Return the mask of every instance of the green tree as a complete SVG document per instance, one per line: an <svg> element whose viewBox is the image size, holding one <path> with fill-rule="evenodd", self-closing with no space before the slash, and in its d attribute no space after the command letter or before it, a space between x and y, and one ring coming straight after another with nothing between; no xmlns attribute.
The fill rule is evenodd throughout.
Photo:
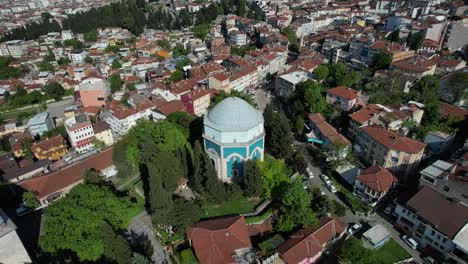
<svg viewBox="0 0 468 264"><path fill-rule="evenodd" d="M121 89L122 87L122 82L119 75L117 74L112 74L109 79L110 84L110 88L113 93Z"/></svg>
<svg viewBox="0 0 468 264"><path fill-rule="evenodd" d="M283 33L286 37L287 36L289 43L295 43L297 41L297 37L296 34L291 28L287 27L282 30L282 35Z"/></svg>
<svg viewBox="0 0 468 264"><path fill-rule="evenodd" d="M67 57L62 57L58 59L57 62L60 65L67 65L72 62L71 61L68 57Z"/></svg>
<svg viewBox="0 0 468 264"><path fill-rule="evenodd" d="M39 207L40 204L39 203L35 196L32 192L24 192L22 195L22 199L24 203L25 206L31 208L35 208Z"/></svg>
<svg viewBox="0 0 468 264"><path fill-rule="evenodd" d="M315 79L320 80L326 80L329 74L329 69L327 65L322 64L315 69L313 73Z"/></svg>
<svg viewBox="0 0 468 264"><path fill-rule="evenodd" d="M323 216L331 212L332 208L332 206L331 202L327 197L327 196L321 194L321 192L319 188L312 188L310 194L311 192L311 207L314 212L319 216Z"/></svg>
<svg viewBox="0 0 468 264"><path fill-rule="evenodd" d="M400 34L400 29L398 29L392 32L388 35L387 40L391 42L399 42L400 40L399 36Z"/></svg>
<svg viewBox="0 0 468 264"><path fill-rule="evenodd" d="M236 97L240 98L245 101L251 105L255 107L256 104L252 98L246 94L238 91L233 90L229 93L226 93L226 92L222 90L222 91L211 99L210 108L212 108L217 104L223 100L230 97Z"/></svg>
<svg viewBox="0 0 468 264"><path fill-rule="evenodd" d="M85 34L84 33L84 38L86 41L93 42L97 41L98 37L98 34L96 30L91 30L93 31L90 31Z"/></svg>
<svg viewBox="0 0 468 264"><path fill-rule="evenodd" d="M316 225L318 220L315 214L310 207L311 202L310 197L306 190L303 189L303 184L300 179L296 179L285 186L285 190L281 196L280 199L282 206L280 209L280 213L278 221L276 227L279 231L284 232L288 232L296 228L302 228Z"/></svg>
<svg viewBox="0 0 468 264"><path fill-rule="evenodd" d="M328 81L331 86L346 86L350 87L355 84L359 83L361 79L361 77L359 73L351 69L346 65L341 62L337 62L339 63L329 65L330 70L329 68L330 73L329 76Z"/></svg>
<svg viewBox="0 0 468 264"><path fill-rule="evenodd" d="M195 222L199 221L203 215L204 212L199 204L193 201L189 201L182 198L174 200L174 204L170 214L171 225L173 225L174 232L180 235L184 235L186 230L186 226Z"/></svg>
<svg viewBox="0 0 468 264"><path fill-rule="evenodd" d="M41 14L41 18L44 20L48 20L53 18L53 17L50 13L46 12L42 12Z"/></svg>
<svg viewBox="0 0 468 264"><path fill-rule="evenodd" d="M69 250L75 252L81 261L96 261L104 252L104 243L101 234L101 227L106 222L116 229L126 229L128 224L133 217L142 210L126 196L118 196L112 192L111 187L92 185L79 185L73 188L67 196L55 202L47 208L45 212L44 229L44 235L39 238L39 245L44 252L51 253L56 253L62 250Z"/></svg>
<svg viewBox="0 0 468 264"><path fill-rule="evenodd" d="M413 50L417 50L421 47L424 40L425 35L426 35L425 31L421 31L414 34L412 34L410 33L407 38L407 45Z"/></svg>
<svg viewBox="0 0 468 264"><path fill-rule="evenodd" d="M374 69L379 70L383 69L387 69L391 63L393 59L393 55L391 53L384 51L380 51L374 58Z"/></svg>
<svg viewBox="0 0 468 264"><path fill-rule="evenodd" d="M321 89L319 85L310 80L300 83L296 86L295 95L295 100L302 100L305 106L306 110L311 113L326 113L327 109L328 109L328 105L325 98L321 93Z"/></svg>
<svg viewBox="0 0 468 264"><path fill-rule="evenodd" d="M119 264L127 264L131 262L132 258L132 251L128 242L124 237L120 235L115 232L111 225L106 222L104 222L101 229L102 235L102 239L104 243L104 256L108 259L114 261Z"/></svg>
<svg viewBox="0 0 468 264"><path fill-rule="evenodd" d="M198 139L195 143L194 149L193 162L192 161L193 167L193 173L190 181L192 185L193 190L197 193L202 194L204 193L204 181L205 181L204 177L205 171L203 155L204 150L203 149Z"/></svg>
<svg viewBox="0 0 468 264"><path fill-rule="evenodd" d="M33 141L33 140L29 138L25 138L22 142L23 157L26 159L28 159L32 158L32 153L31 148Z"/></svg>
<svg viewBox="0 0 468 264"><path fill-rule="evenodd" d="M84 60L84 62L89 63L93 63L93 59L89 56L86 56Z"/></svg>
<svg viewBox="0 0 468 264"><path fill-rule="evenodd" d="M413 99L414 99L422 103L427 103L434 100L438 100L439 96L440 85L440 81L438 77L431 75L427 75L420 79L416 84L412 92Z"/></svg>
<svg viewBox="0 0 468 264"><path fill-rule="evenodd" d="M43 59L39 64L38 66L40 71L54 71L55 69L54 67L50 62L45 59Z"/></svg>
<svg viewBox="0 0 468 264"><path fill-rule="evenodd" d="M371 251L363 246L362 241L354 237L350 237L350 238L344 241L339 251L338 256L340 263L347 264L361 263L364 264L371 263L371 258L369 258Z"/></svg>
<svg viewBox="0 0 468 264"><path fill-rule="evenodd" d="M52 83L47 83L44 87L45 94L54 99L57 101L60 101L65 93L65 91L62 85L56 82L50 82Z"/></svg>
<svg viewBox="0 0 468 264"><path fill-rule="evenodd" d="M263 181L261 173L255 160L248 160L244 162L244 178L245 192L246 196L251 197L259 197L262 193L264 188L263 183Z"/></svg>
<svg viewBox="0 0 468 264"><path fill-rule="evenodd" d="M273 113L271 121L264 117L265 122L266 142L267 148L271 154L277 158L281 158L283 159L288 157L292 154L293 150L292 151L293 136L291 131L291 127L288 119L283 112Z"/></svg>
<svg viewBox="0 0 468 264"><path fill-rule="evenodd" d="M171 83L179 82L180 81L184 80L184 75L183 71L179 70L175 70L177 71L172 72L170 76L167 80Z"/></svg>
<svg viewBox="0 0 468 264"><path fill-rule="evenodd" d="M263 196L267 199L278 196L281 191L280 189L282 185L286 184L289 180L289 176L291 172L283 161L275 159L267 154L263 161L257 160L256 162L262 178L264 190L263 191Z"/></svg>
<svg viewBox="0 0 468 264"><path fill-rule="evenodd" d="M99 173L95 170L87 169L84 176L84 180L86 184L98 184L102 182L102 179Z"/></svg>
<svg viewBox="0 0 468 264"><path fill-rule="evenodd" d="M199 38L200 39L205 40L205 39L208 34L209 29L209 25L207 24L202 24L200 25L199 25L192 27L192 31L195 37Z"/></svg>
<svg viewBox="0 0 468 264"><path fill-rule="evenodd" d="M138 253L134 252L132 256L131 263L132 264L149 264L151 263L149 259L143 255Z"/></svg>
<svg viewBox="0 0 468 264"><path fill-rule="evenodd" d="M346 207L342 204L336 200L333 200L332 205L333 203L333 211L336 216L341 217L345 216L346 212Z"/></svg>
<svg viewBox="0 0 468 264"><path fill-rule="evenodd" d="M113 69L120 69L122 66L119 59L115 59L113 60L111 65Z"/></svg>

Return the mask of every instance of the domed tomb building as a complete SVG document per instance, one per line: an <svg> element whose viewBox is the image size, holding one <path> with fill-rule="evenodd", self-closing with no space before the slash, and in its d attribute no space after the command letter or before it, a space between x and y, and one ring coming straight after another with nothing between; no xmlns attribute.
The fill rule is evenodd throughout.
<svg viewBox="0 0 468 264"><path fill-rule="evenodd" d="M258 159L263 160L264 156L264 122L262 113L243 100L237 97L229 97L219 103L204 116L204 146L205 150L211 159L217 172L219 179L226 182L241 181L243 174L243 161L251 159Z"/></svg>

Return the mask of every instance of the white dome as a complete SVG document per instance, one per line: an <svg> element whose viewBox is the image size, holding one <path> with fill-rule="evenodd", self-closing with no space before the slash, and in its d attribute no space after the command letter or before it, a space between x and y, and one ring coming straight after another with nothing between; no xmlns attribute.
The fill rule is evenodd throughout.
<svg viewBox="0 0 468 264"><path fill-rule="evenodd" d="M219 103L204 116L204 124L212 128L222 132L233 132L246 131L263 123L263 118L262 113L243 100L237 97L229 97Z"/></svg>

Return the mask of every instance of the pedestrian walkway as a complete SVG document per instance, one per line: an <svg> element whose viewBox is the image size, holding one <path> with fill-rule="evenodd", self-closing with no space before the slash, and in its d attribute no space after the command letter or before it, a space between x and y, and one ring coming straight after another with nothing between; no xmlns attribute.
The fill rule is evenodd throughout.
<svg viewBox="0 0 468 264"><path fill-rule="evenodd" d="M171 262L169 256L169 254L155 237L154 229L152 225L150 217L145 210L143 212L134 217L131 222L128 228L129 233L132 234L132 233L137 235L136 238L143 236L147 237L153 246L154 251L151 259L152 263L159 264L170 264Z"/></svg>

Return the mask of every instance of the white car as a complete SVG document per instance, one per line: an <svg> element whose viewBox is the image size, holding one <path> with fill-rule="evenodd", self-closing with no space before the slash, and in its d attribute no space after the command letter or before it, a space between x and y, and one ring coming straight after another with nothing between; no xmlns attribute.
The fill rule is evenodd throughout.
<svg viewBox="0 0 468 264"><path fill-rule="evenodd" d="M329 184L331 184L331 182L328 176L324 174L321 174L320 176L323 181L328 185Z"/></svg>
<svg viewBox="0 0 468 264"><path fill-rule="evenodd" d="M359 231L362 227L362 225L358 223L355 224L349 227L347 231L349 235L353 235Z"/></svg>
<svg viewBox="0 0 468 264"><path fill-rule="evenodd" d="M418 246L418 243L412 238L406 235L402 235L404 236L402 237L406 244L413 249L416 250Z"/></svg>
<svg viewBox="0 0 468 264"><path fill-rule="evenodd" d="M391 206L387 206L384 211L385 214L390 215L391 215L392 211L393 211Z"/></svg>
<svg viewBox="0 0 468 264"><path fill-rule="evenodd" d="M314 177L314 175L312 171L308 166L306 170L307 176L310 178L308 179L313 179Z"/></svg>
<svg viewBox="0 0 468 264"><path fill-rule="evenodd" d="M327 188L331 191L329 192L335 193L337 192L337 188L330 182L330 184L326 184Z"/></svg>

